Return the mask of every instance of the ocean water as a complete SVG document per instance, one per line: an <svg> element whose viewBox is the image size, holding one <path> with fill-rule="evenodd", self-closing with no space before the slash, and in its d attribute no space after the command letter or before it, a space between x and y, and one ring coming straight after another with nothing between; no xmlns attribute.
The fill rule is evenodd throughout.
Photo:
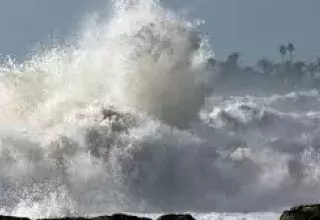
<svg viewBox="0 0 320 220"><path fill-rule="evenodd" d="M131 1L114 1L108 17L92 17L74 37L62 43L40 48L23 62L16 62L8 58L2 58L0 69L0 214L26 216L33 218L78 215L87 216L123 212L157 216L151 213L190 212L200 219L277 219L283 209L301 203L318 202L320 194L319 168L320 94L318 90L307 89L282 92L275 90L256 93L229 91L226 84L222 90L215 90L215 86L219 86L219 79L206 61L214 56L213 49L214 42L209 42L208 37L198 29L204 21L189 18L185 15L163 7L158 1L147 0ZM114 119L103 119L102 108L114 108L125 115L118 122Z"/></svg>

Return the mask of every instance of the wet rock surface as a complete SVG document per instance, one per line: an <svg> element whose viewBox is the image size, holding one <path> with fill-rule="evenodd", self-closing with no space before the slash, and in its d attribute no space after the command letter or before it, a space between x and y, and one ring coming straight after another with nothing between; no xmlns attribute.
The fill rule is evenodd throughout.
<svg viewBox="0 0 320 220"><path fill-rule="evenodd" d="M114 214L110 216L108 215L104 216L92 217L72 217L54 218L48 218L45 220L152 220L151 218L134 216L135 215L119 214ZM195 220L191 215L187 214L167 214L169 215L164 215L159 217L157 220ZM0 220L31 220L28 218L21 217L5 216L0 216ZM43 220L41 219L36 219L39 220Z"/></svg>
<svg viewBox="0 0 320 220"><path fill-rule="evenodd" d="M168 215L163 215L158 218L157 220L195 220L195 219L192 215L188 214L166 214Z"/></svg>
<svg viewBox="0 0 320 220"><path fill-rule="evenodd" d="M320 220L320 204L313 204L309 205L305 205L297 206L283 212L280 218L280 220Z"/></svg>
<svg viewBox="0 0 320 220"><path fill-rule="evenodd" d="M304 205L293 207L291 209L283 211L280 217L280 220L320 220L320 204L311 204L309 205ZM93 217L67 217L51 218L35 219L38 220L153 220L148 217L141 217L132 215L117 213L117 214L101 216ZM162 215L154 220L196 220L192 215L188 214L177 214L171 213ZM33 219L23 217L5 216L0 216L0 220L31 220Z"/></svg>

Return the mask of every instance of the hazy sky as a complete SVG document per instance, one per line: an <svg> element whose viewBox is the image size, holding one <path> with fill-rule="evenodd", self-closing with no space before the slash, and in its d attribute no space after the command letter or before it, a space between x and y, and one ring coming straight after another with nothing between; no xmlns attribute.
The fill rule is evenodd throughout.
<svg viewBox="0 0 320 220"><path fill-rule="evenodd" d="M207 22L202 29L210 35L217 59L224 59L227 54L236 51L241 53L243 62L251 63L264 56L276 60L280 59L278 48L281 43L287 43L291 40L297 47L296 58L307 60L313 60L320 56L320 29L318 23L320 19L320 0L164 0L166 5L177 9L182 8L189 10L192 15L203 19ZM0 54L12 54L22 58L38 41L46 41L49 35L53 35L63 38L77 29L77 25L85 15L97 9L101 10L103 4L107 0L0 0Z"/></svg>

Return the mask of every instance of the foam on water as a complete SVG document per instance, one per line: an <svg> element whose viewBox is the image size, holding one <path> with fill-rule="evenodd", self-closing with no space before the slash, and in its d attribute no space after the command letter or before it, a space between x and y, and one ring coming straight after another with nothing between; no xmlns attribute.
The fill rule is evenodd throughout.
<svg viewBox="0 0 320 220"><path fill-rule="evenodd" d="M1 213L34 217L101 214L113 212L165 212L169 211L218 212L239 212L272 211L278 213L282 208L301 203L318 201L320 189L319 178L319 141L320 97L318 91L297 91L284 95L246 96L210 95L205 87L208 77L207 60L213 56L207 40L198 30L199 22L190 22L181 15L161 6L157 0L116 1L108 19L93 19L73 40L37 52L30 59L20 63L4 59L1 64L0 87L0 174L1 191L0 204ZM279 214L236 214L203 214L204 219L272 219ZM103 120L101 110L106 105L129 114L121 121Z"/></svg>

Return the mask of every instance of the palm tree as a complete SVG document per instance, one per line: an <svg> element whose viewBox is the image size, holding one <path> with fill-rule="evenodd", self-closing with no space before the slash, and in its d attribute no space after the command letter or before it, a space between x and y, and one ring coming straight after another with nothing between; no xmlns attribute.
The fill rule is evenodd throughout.
<svg viewBox="0 0 320 220"><path fill-rule="evenodd" d="M289 52L290 59L290 63L292 63L292 54L295 49L294 44L293 43L289 43L287 47L287 49Z"/></svg>
<svg viewBox="0 0 320 220"><path fill-rule="evenodd" d="M282 63L284 63L284 57L287 51L287 47L283 44L279 46L281 47L280 48L279 51L282 56Z"/></svg>

